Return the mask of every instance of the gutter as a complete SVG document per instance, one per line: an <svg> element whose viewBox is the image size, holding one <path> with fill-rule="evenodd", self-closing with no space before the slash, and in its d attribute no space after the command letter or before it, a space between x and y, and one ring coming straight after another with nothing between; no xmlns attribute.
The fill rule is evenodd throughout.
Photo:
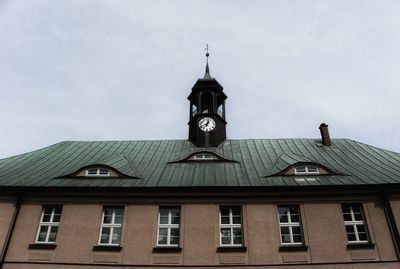
<svg viewBox="0 0 400 269"><path fill-rule="evenodd" d="M395 246L395 250L397 255L397 258L400 259L400 236L399 232L393 212L388 196L387 192L385 191L381 191L381 198L383 203L385 214L389 228L391 232Z"/></svg>
<svg viewBox="0 0 400 269"><path fill-rule="evenodd" d="M0 269L2 269L4 264L6 255L8 250L16 223L19 213L22 202L22 197L18 197L16 201L15 202L15 207L11 222L7 233L6 239L3 246L0 256Z"/></svg>

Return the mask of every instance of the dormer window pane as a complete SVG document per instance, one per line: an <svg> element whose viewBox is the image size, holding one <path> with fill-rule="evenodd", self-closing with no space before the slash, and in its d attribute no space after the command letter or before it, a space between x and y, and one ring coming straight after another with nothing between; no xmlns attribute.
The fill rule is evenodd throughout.
<svg viewBox="0 0 400 269"><path fill-rule="evenodd" d="M318 173L318 168L314 166L307 166L308 170L308 173Z"/></svg>
<svg viewBox="0 0 400 269"><path fill-rule="evenodd" d="M109 169L103 168L91 168L86 170L86 176L94 176L92 177L101 176L110 176L110 172Z"/></svg>
<svg viewBox="0 0 400 269"><path fill-rule="evenodd" d="M310 175L310 174L314 175L319 174L319 170L317 166L309 165L300 165L295 167L295 173L296 175L300 174L305 175Z"/></svg>
<svg viewBox="0 0 400 269"><path fill-rule="evenodd" d="M87 172L88 175L97 175L97 169L88 169Z"/></svg>
<svg viewBox="0 0 400 269"><path fill-rule="evenodd" d="M102 175L108 175L109 173L108 169L99 169L99 174Z"/></svg>
<svg viewBox="0 0 400 269"><path fill-rule="evenodd" d="M194 160L212 160L214 159L212 155L210 154L197 154L194 156Z"/></svg>
<svg viewBox="0 0 400 269"><path fill-rule="evenodd" d="M304 166L298 166L295 168L297 174L298 173L305 173L306 171L306 167Z"/></svg>

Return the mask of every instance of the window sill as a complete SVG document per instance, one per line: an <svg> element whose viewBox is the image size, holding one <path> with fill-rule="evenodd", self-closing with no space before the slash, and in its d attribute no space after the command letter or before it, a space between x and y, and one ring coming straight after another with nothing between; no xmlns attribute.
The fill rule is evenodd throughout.
<svg viewBox="0 0 400 269"><path fill-rule="evenodd" d="M169 253L173 252L177 253L182 251L182 247L176 246L157 246L153 248L153 253L156 252L164 252Z"/></svg>
<svg viewBox="0 0 400 269"><path fill-rule="evenodd" d="M41 243L33 243L35 244L31 244L27 247L30 249L55 249L57 245L53 243L49 244Z"/></svg>
<svg viewBox="0 0 400 269"><path fill-rule="evenodd" d="M95 245L97 246L93 246L93 251L111 251L118 252L122 250L122 246L105 245Z"/></svg>
<svg viewBox="0 0 400 269"><path fill-rule="evenodd" d="M247 247L243 246L219 246L221 247L217 247L217 252L245 252L247 251Z"/></svg>
<svg viewBox="0 0 400 269"><path fill-rule="evenodd" d="M279 251L306 251L308 250L308 246L306 245L282 245L279 247Z"/></svg>
<svg viewBox="0 0 400 269"><path fill-rule="evenodd" d="M348 243L347 245L347 249L349 250L354 249L371 249L375 248L375 243Z"/></svg>

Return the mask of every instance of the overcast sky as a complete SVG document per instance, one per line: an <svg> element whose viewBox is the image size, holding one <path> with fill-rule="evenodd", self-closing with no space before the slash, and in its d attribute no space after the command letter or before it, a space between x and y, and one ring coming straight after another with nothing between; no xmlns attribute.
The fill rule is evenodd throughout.
<svg viewBox="0 0 400 269"><path fill-rule="evenodd" d="M178 1L84 0L0 0L0 91L1 95L0 118L0 158L30 151L65 140L128 140L187 139L189 107L187 97L196 80L204 75L205 60L204 49L206 42L210 47L210 74L222 84L227 95L227 134L230 139L265 138L319 138L319 123L326 122L333 138L349 138L400 153L400 1L381 0L249 1L182 0Z"/></svg>

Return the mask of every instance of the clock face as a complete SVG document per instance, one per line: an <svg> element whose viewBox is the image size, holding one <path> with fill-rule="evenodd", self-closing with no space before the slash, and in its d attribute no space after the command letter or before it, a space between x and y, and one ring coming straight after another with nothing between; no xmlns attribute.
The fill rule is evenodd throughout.
<svg viewBox="0 0 400 269"><path fill-rule="evenodd" d="M215 129L216 125L215 121L211 118L209 117L205 117L201 119L200 120L198 125L201 130L206 132L213 131L211 130Z"/></svg>

